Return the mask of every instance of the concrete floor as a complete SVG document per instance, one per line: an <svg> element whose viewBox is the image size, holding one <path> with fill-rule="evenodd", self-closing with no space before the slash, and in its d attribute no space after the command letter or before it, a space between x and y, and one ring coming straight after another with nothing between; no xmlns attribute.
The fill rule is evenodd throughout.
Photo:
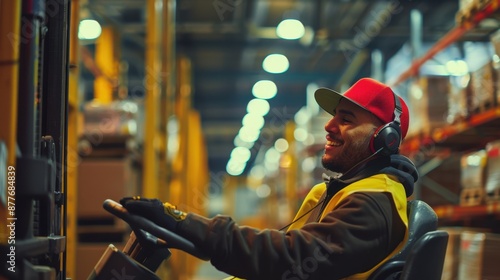
<svg viewBox="0 0 500 280"><path fill-rule="evenodd" d="M231 275L229 275L224 273L217 270L208 262L203 262L199 267L199 269L194 279L192 280L221 280Z"/></svg>

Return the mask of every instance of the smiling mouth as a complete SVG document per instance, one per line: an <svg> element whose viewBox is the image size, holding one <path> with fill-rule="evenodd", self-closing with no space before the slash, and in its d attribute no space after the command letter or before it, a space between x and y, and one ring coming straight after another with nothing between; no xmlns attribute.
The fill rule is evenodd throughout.
<svg viewBox="0 0 500 280"><path fill-rule="evenodd" d="M329 139L326 143L327 146L332 146L337 147L342 145L342 142L338 141L330 140Z"/></svg>

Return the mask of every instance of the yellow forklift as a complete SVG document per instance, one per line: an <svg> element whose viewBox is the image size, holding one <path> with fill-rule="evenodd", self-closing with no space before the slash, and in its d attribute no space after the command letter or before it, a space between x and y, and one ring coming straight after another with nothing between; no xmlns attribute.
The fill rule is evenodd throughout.
<svg viewBox="0 0 500 280"><path fill-rule="evenodd" d="M75 277L77 232L76 203L77 184L78 138L76 127L76 116L79 109L77 89L78 79L78 46L79 0L18 0L12 1L0 1L0 32L4 39L0 41L0 174L0 253L2 261L0 268L0 279L70 279ZM109 279L110 275L119 277L125 264L130 264L143 279L158 279L154 272L163 261L170 256L169 248L177 248L203 259L190 243L141 221L134 220L111 201L106 201L103 208L129 223L133 230L122 252L110 245L92 271L88 271L88 279ZM158 156L167 152L157 150L151 145L144 147L144 170L142 195L170 198L190 206L188 199L192 192L204 193L199 189L207 187L208 170L202 163L199 167L201 176L194 182L183 171L191 154L204 155L201 142L189 142L191 147L200 147L199 151L185 148L183 144L168 163L169 167L160 171ZM165 122L174 114L181 126L179 134L183 139L202 139L201 135L189 137L188 133L200 132L199 117L190 107L188 87L172 88L176 83L169 80L167 89L160 88L163 81L158 81L158 88L152 87L162 92L163 100L148 99L144 102L155 110L148 108L146 137L168 137L167 131L160 131L158 127L166 128ZM175 57L172 53L162 57L155 52L149 50L146 63L157 64L158 60L162 61L162 67L176 67ZM192 261L174 252L172 262L177 274L192 270ZM189 69L187 60L178 60L178 67L183 74L179 76L178 87L189 82ZM153 32L159 28L149 26L148 40L156 42L170 41L161 39L162 32ZM197 185L198 189L181 192L179 187L186 184ZM154 1L148 1L149 10L154 12ZM115 256L121 256L120 263L115 262ZM170 238L169 246L164 246L165 240ZM159 102L168 108L159 108Z"/></svg>

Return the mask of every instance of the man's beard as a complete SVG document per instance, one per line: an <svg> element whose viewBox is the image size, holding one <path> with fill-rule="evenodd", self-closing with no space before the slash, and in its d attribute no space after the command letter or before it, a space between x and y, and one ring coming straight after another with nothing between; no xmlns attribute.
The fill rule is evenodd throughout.
<svg viewBox="0 0 500 280"><path fill-rule="evenodd" d="M343 174L348 171L355 166L355 165L368 158L373 153L368 149L371 137L366 137L365 139L349 142L352 143L347 146L342 147L341 153L334 158L327 159L324 155L322 158L322 166L331 171Z"/></svg>

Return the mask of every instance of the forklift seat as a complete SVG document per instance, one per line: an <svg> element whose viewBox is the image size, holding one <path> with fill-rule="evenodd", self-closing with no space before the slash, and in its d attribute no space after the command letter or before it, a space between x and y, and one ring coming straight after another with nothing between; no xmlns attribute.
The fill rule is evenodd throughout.
<svg viewBox="0 0 500 280"><path fill-rule="evenodd" d="M442 278L442 274L449 235L446 231L440 230L428 232L418 240L412 247L401 274L401 280L419 280L423 279L434 280L439 280Z"/></svg>
<svg viewBox="0 0 500 280"><path fill-rule="evenodd" d="M389 280L398 279L402 280L419 279L440 279L444 262L444 257L447 245L448 233L437 230L437 216L433 209L426 203L420 200L408 201L408 212L409 234L408 240L404 247L397 254L392 257L371 274L368 280ZM431 276L439 274L438 278Z"/></svg>

